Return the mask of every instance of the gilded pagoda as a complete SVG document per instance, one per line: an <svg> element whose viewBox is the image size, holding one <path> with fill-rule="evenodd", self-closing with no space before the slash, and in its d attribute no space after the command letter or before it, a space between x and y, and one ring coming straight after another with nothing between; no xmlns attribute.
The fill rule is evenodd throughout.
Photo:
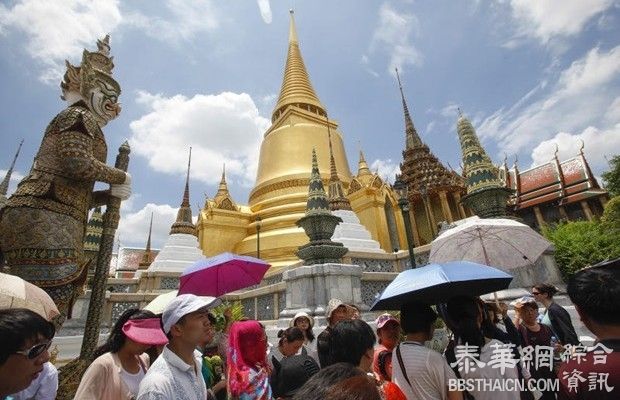
<svg viewBox="0 0 620 400"><path fill-rule="evenodd" d="M370 172L364 160L357 175L352 175L337 122L327 118L326 108L319 99L311 83L302 57L296 32L294 16L291 10L288 44L288 50L280 93L271 118L272 124L265 133L261 145L256 181L249 197L248 205L239 205L229 194L224 173L216 195L211 199L207 199L199 214L197 228L200 246L205 255L210 256L226 251L255 256L260 252L260 257L270 262L273 267L267 275L275 274L283 267L299 261L295 254L299 247L309 242L303 230L295 224L305 214L310 178L308 163L312 148L316 148L319 173L326 186L335 173L343 194L347 197L353 210L374 239L387 251L405 247L403 226L392 190L377 174Z"/></svg>

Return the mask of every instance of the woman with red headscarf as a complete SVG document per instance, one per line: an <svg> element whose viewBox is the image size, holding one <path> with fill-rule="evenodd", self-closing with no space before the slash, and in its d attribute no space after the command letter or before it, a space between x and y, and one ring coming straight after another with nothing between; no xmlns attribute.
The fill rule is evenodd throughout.
<svg viewBox="0 0 620 400"><path fill-rule="evenodd" d="M252 320L234 322L230 330L227 356L228 370L227 369L229 392L234 400L272 400L272 392L269 381L271 372L267 357L267 338L263 327L258 321Z"/></svg>

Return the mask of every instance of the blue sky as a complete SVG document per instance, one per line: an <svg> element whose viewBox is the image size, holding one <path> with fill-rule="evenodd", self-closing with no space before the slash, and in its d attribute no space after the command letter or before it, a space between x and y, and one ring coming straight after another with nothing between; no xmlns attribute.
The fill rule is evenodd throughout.
<svg viewBox="0 0 620 400"><path fill-rule="evenodd" d="M144 246L150 213L154 212L154 246L162 245L181 199L189 146L193 146L191 200L194 211L215 193L224 162L233 198L244 205L254 182L260 142L279 92L287 47L289 8L294 7L300 47L314 88L329 114L341 127L352 171L356 171L360 145L372 167L392 182L404 144L404 125L400 96L393 71L398 66L416 129L441 161L458 169L461 154L455 130L457 107L469 116L491 157L499 163L507 156L511 166L516 155L521 170L552 159L557 143L561 160L576 155L583 139L587 156L596 175L608 168L605 160L620 150L620 2L611 0L500 0L371 1L367 0L244 1L172 0L96 1L25 0L0 2L0 171L3 175L21 138L25 140L11 187L28 171L46 125L64 107L58 86L66 59L78 64L83 48L95 49L95 39L109 33L116 67L114 73L123 88L121 115L105 127L111 164L119 145L128 138L133 148L130 169L133 179L133 197L124 204L119 239L123 246Z"/></svg>

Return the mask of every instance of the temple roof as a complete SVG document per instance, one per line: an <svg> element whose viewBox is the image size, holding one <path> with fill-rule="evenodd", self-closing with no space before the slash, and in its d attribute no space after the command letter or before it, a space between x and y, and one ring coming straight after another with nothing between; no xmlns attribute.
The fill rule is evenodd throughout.
<svg viewBox="0 0 620 400"><path fill-rule="evenodd" d="M516 164L506 172L505 186L515 191L513 202L516 210L532 207L536 205L552 201L562 205L578 202L582 200L608 194L605 190L601 188L592 173L582 150L579 155L564 161L560 162L556 156L548 162L520 172Z"/></svg>
<svg viewBox="0 0 620 400"><path fill-rule="evenodd" d="M325 108L320 101L313 88L302 57L296 32L293 9L290 13L289 44L288 51L280 94L272 116L273 123L287 106L296 105L311 106L310 111L314 106L314 112L322 116L326 116Z"/></svg>
<svg viewBox="0 0 620 400"><path fill-rule="evenodd" d="M224 164L221 180L219 185L218 190L213 200L215 208L224 209L232 211L238 211L236 204L232 198L228 189L226 180L225 171L225 166Z"/></svg>
<svg viewBox="0 0 620 400"><path fill-rule="evenodd" d="M464 181L462 177L455 172L448 170L430 150L428 146L421 140L413 123L404 95L401 82L398 74L398 70L396 70L399 87L403 106L405 125L406 146L403 152L403 162L401 165L401 172L404 180L408 185L413 196L418 195L423 187L429 192L441 189L445 189L449 191L461 191L464 187Z"/></svg>
<svg viewBox="0 0 620 400"><path fill-rule="evenodd" d="M372 187L376 189L381 189L384 183L380 176L376 173L372 173L366 161L363 153L360 148L358 167L358 171L357 176L353 177L350 186L349 184L348 194L354 193L364 188Z"/></svg>
<svg viewBox="0 0 620 400"><path fill-rule="evenodd" d="M185 187L181 205L177 213L177 217L170 230L170 234L182 233L195 235L195 227L192 221L192 212L189 201L189 181L191 161L191 146L190 148Z"/></svg>

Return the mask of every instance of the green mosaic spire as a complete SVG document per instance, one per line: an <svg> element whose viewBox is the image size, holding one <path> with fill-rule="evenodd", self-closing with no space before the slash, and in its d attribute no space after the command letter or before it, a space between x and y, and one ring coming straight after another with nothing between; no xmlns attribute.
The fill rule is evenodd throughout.
<svg viewBox="0 0 620 400"><path fill-rule="evenodd" d="M326 263L336 263L341 261L341 259L349 250L341 243L333 242L331 238L337 225L342 222L341 218L332 214L330 210L329 204L320 175L318 165L315 148L312 149L312 170L309 185L309 193L305 216L300 219L296 222L297 226L302 228L309 238L309 243L299 247L296 255L304 261L304 265L310 265Z"/></svg>
<svg viewBox="0 0 620 400"><path fill-rule="evenodd" d="M489 188L497 188L503 186L498 178L498 170L489 157L481 145L474 129L470 121L461 114L457 123L457 130L462 150L463 158L463 164L467 181L467 193L470 194Z"/></svg>
<svg viewBox="0 0 620 400"><path fill-rule="evenodd" d="M103 223L102 216L101 207L96 207L93 212L87 226L84 241L84 251L96 253L99 251L99 247L103 230Z"/></svg>
<svg viewBox="0 0 620 400"><path fill-rule="evenodd" d="M457 130L463 154L463 168L465 177L467 181L467 195L462 198L463 204L472 209L475 214L482 218L489 218L506 217L507 200L513 191L503 186L498 176L498 169L493 163L481 145L471 122L461 114L459 109L459 118L457 124Z"/></svg>
<svg viewBox="0 0 620 400"><path fill-rule="evenodd" d="M306 210L306 215L319 215L324 214L331 215L329 204L327 197L319 171L316 153L315 149L313 147L312 154L312 168L309 185L309 192Z"/></svg>

